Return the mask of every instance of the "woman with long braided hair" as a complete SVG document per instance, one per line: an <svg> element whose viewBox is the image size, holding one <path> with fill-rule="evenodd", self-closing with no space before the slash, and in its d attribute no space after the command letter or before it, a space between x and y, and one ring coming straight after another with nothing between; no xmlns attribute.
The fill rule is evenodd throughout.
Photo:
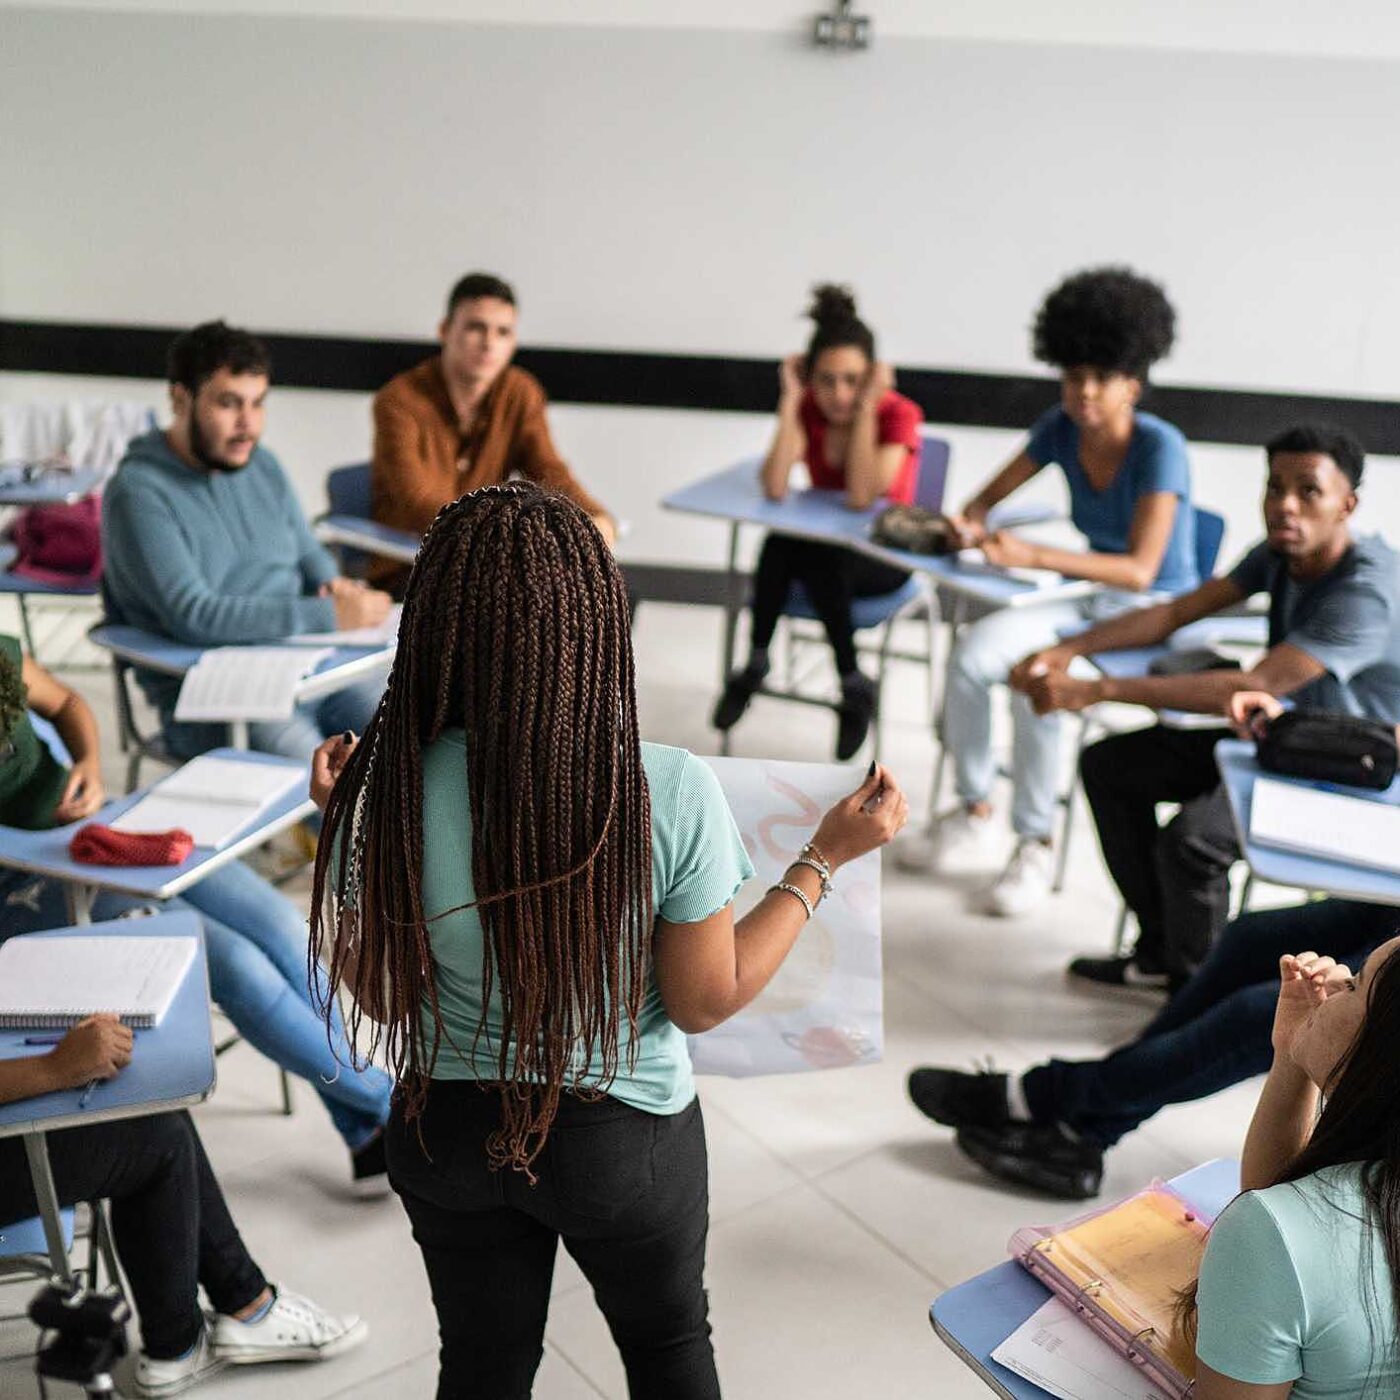
<svg viewBox="0 0 1400 1400"><path fill-rule="evenodd" d="M331 741L318 753L312 793L326 810L313 905L313 945L353 997L352 1031L369 1019L367 1054L381 1044L399 1083L387 1138L391 1181L404 1203L429 1274L441 1335L439 1400L528 1397L541 1356L554 1259L560 1238L588 1277L622 1354L633 1400L709 1400L719 1394L702 1275L709 1212L704 1131L683 1035L717 1025L757 996L793 944L836 868L893 837L908 813L902 793L882 768L828 814L783 883L736 923L732 896L753 871L711 769L683 750L640 742L625 586L603 538L577 505L523 482L474 491L443 510L426 536L407 589L396 661L383 701L361 741Z"/></svg>

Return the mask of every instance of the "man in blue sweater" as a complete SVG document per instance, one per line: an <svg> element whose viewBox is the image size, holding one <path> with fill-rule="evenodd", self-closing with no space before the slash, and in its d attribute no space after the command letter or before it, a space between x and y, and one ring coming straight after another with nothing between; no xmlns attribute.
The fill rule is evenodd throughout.
<svg viewBox="0 0 1400 1400"><path fill-rule="evenodd" d="M134 439L103 498L104 587L110 619L200 647L273 643L295 634L372 626L385 620L390 606L388 595L338 575L333 559L315 539L277 459L260 445L271 362L265 346L249 333L212 321L177 336L168 354L173 423ZM299 707L289 721L252 723L248 731L252 748L308 760L324 736L345 731L361 732L376 707L383 681L375 677ZM144 670L137 679L158 711L171 752L186 758L227 741L227 726L173 721L181 679Z"/></svg>

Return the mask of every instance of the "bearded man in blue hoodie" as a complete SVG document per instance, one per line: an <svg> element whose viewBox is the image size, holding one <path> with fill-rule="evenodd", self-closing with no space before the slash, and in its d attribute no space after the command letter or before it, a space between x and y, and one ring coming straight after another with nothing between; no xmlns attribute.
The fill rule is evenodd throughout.
<svg viewBox="0 0 1400 1400"><path fill-rule="evenodd" d="M173 422L132 440L103 501L104 590L109 619L199 647L274 643L296 634L371 626L385 621L390 605L388 595L338 575L333 559L314 537L281 465L260 443L272 362L266 348L256 337L218 321L200 325L175 338L168 359ZM250 723L251 747L308 761L323 738L335 733L363 730L378 703L383 678L372 678L298 707L290 721ZM173 717L181 678L138 670L138 681L158 711L170 751L183 759L228 741L226 725L176 722Z"/></svg>

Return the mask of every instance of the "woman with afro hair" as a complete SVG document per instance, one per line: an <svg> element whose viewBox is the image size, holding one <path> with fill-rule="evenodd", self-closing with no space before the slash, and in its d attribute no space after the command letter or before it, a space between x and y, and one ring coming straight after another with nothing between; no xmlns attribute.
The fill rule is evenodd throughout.
<svg viewBox="0 0 1400 1400"><path fill-rule="evenodd" d="M1040 308L1033 329L1034 354L1060 371L1061 402L1036 420L1025 447L952 518L966 546L980 546L992 564L1046 569L1101 585L1090 597L999 611L962 630L949 663L943 739L954 765L958 806L897 852L904 868L955 872L994 867L1000 850L990 799L996 768L991 749L991 692L1027 654L1098 618L1197 585L1189 463L1184 438L1175 427L1137 408L1151 367L1171 350L1175 313L1160 286L1122 267L1081 270L1053 289ZM1052 838L1059 764L1060 717L1035 715L1027 696L1013 693L1013 851L989 890L988 912L1008 917L1029 911L1050 891L1053 878ZM990 510L1052 463L1060 467L1068 486L1071 520L1088 541L1087 552L1048 548L986 524Z"/></svg>

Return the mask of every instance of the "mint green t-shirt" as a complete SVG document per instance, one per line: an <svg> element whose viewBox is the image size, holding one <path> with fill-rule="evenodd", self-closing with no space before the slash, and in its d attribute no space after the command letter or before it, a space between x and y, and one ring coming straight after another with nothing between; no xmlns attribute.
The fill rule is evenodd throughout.
<svg viewBox="0 0 1400 1400"><path fill-rule="evenodd" d="M422 894L430 935L439 1006L449 1038L440 1045L434 1078L496 1080L502 1026L498 993L482 1006L483 933L476 909L463 909L434 920L432 915L474 901L465 734L450 730L424 750L424 850ZM713 770L684 749L644 743L641 750L652 803L653 907L657 916L678 924L698 922L728 905L741 885L755 873ZM684 1034L669 1020L651 976L640 1011L636 1067L629 1072L625 1061L629 1034L625 1025L617 1075L608 1090L613 1097L653 1114L673 1114L682 1110L694 1099L694 1082ZM429 1046L434 1029L426 1005L422 1021ZM484 1016L485 1028L472 1059L472 1046ZM601 1078L596 1056L593 1078Z"/></svg>
<svg viewBox="0 0 1400 1400"><path fill-rule="evenodd" d="M1243 1194L1222 1213L1211 1232L1200 1272L1197 1358L1222 1375L1247 1383L1272 1385L1294 1380L1294 1400L1393 1396L1400 1393L1400 1361L1390 1276L1382 1240L1367 1220L1359 1165L1330 1168L1297 1181Z"/></svg>

